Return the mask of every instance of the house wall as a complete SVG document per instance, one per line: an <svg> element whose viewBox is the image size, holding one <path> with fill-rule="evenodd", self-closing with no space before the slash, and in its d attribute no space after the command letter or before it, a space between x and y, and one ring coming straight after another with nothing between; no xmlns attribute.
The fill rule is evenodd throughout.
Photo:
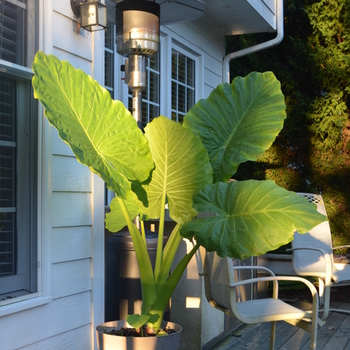
<svg viewBox="0 0 350 350"><path fill-rule="evenodd" d="M43 116L40 106L40 160L39 199L41 209L39 215L39 255L41 259L39 273L39 293L33 298L0 308L4 314L0 319L0 348L5 350L9 349L92 349L94 342L94 326L103 322L104 250L104 183L90 172L88 168L78 163L69 147L59 139L57 131L51 127ZM82 30L77 34L77 25L68 0L52 1L42 0L40 4L39 13L39 48L48 54L53 54L62 59L68 60L74 67L82 69L101 83L103 76L103 58L104 35L101 31L93 34ZM76 89L79 94L79 85Z"/></svg>
<svg viewBox="0 0 350 350"><path fill-rule="evenodd" d="M203 59L202 70L200 74L202 81L202 91L201 98L206 98L215 87L222 82L222 61L225 54L225 46L224 37L221 37L212 32L209 27L205 30L193 22L185 23L165 26L164 29L166 33L176 40L181 42L184 46L189 48L202 55Z"/></svg>
<svg viewBox="0 0 350 350"><path fill-rule="evenodd" d="M94 326L104 322L104 184L98 177L90 173L88 169L77 162L69 147L60 140L56 131L47 123L40 106L39 115L40 142L39 217L39 292L37 296L7 306L0 311L0 349L56 349L89 349L96 348ZM68 0L52 1L41 0L39 11L40 18L39 39L39 48L48 54L53 54L90 74L99 82L103 84L104 62L104 32L97 32L93 34L82 30L77 33L77 25ZM205 300L202 280L198 273L201 271L200 261L194 258L189 265L172 301L172 314L175 321L179 320L184 329L182 335L182 349L197 349L223 330L223 315L209 306ZM198 78L197 99L208 97L210 93L222 80L221 74L222 70L221 64L224 53L224 41L208 29L204 30L191 23L165 26L162 30L165 45L174 42L198 57L197 74ZM170 87L162 99L171 101ZM125 86L120 88L120 98L125 100ZM182 255L188 247L184 242ZM169 107L163 111L169 111Z"/></svg>

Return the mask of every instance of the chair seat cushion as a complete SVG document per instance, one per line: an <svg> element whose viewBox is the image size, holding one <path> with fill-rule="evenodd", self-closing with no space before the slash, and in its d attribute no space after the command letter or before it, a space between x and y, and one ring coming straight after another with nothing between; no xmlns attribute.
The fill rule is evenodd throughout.
<svg viewBox="0 0 350 350"><path fill-rule="evenodd" d="M335 268L332 272L332 279L337 283L348 281L350 284L350 265L348 264L335 264Z"/></svg>
<svg viewBox="0 0 350 350"><path fill-rule="evenodd" d="M241 302L236 304L238 311L243 317L241 321L245 323L254 323L265 322L278 321L290 319L294 319L311 318L311 313L304 311L286 303L281 300L272 298L267 298L265 299L260 299Z"/></svg>

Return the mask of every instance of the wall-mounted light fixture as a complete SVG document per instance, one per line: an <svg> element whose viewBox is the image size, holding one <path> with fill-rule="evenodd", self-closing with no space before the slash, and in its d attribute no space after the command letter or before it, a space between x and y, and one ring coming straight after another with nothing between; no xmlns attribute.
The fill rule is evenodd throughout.
<svg viewBox="0 0 350 350"><path fill-rule="evenodd" d="M92 31L105 30L107 27L107 17L106 6L97 0L71 0L71 7L73 12L79 19L79 24L78 31L80 27L86 30L92 32Z"/></svg>

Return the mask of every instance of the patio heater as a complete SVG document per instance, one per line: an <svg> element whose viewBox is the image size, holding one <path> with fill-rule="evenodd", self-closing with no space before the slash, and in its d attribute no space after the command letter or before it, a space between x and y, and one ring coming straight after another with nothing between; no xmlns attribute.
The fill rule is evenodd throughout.
<svg viewBox="0 0 350 350"><path fill-rule="evenodd" d="M160 24L180 23L181 22L194 20L202 16L206 13L207 9L206 5L200 0L111 0L115 5L111 6L110 0L106 0L108 12L108 19L109 23L114 23L113 18L114 10L115 14L117 53L127 58L124 66L125 76L125 81L132 93L132 107L133 115L137 122L139 127L141 127L142 115L142 92L146 87L146 59L157 54L159 50L160 34Z"/></svg>
<svg viewBox="0 0 350 350"><path fill-rule="evenodd" d="M121 55L127 58L125 64L125 81L132 93L132 113L140 128L142 119L142 92L146 87L146 59L158 53L159 49L160 23L160 5L156 2L145 0L125 0L116 3L116 30L117 52Z"/></svg>

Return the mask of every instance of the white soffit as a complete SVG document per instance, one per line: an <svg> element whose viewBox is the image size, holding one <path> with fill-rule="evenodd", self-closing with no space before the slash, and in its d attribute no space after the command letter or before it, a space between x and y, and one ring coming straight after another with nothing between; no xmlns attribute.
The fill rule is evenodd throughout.
<svg viewBox="0 0 350 350"><path fill-rule="evenodd" d="M268 32L275 32L276 28L276 0L204 0L208 8L208 10L205 16L195 21L197 23L201 26L210 29L220 35L236 35L249 33Z"/></svg>
<svg viewBox="0 0 350 350"><path fill-rule="evenodd" d="M176 23L187 22L195 20L203 16L207 13L207 8L206 4L202 1L198 0L157 0L155 1L161 5L160 22L161 25L172 24Z"/></svg>
<svg viewBox="0 0 350 350"><path fill-rule="evenodd" d="M195 20L205 15L207 11L207 7L205 3L201 0L156 0L155 2L159 4L161 9L160 16L160 24L163 25L179 23L183 22L187 22ZM107 0L105 1L107 8L107 15L108 23L112 23L115 24L115 3L111 0Z"/></svg>
<svg viewBox="0 0 350 350"><path fill-rule="evenodd" d="M156 0L161 6L161 25L168 24L193 21L207 30L209 28L214 33L219 36L228 35L236 35L248 33L269 32L274 32L276 29L276 0ZM115 3L110 0L106 0L108 19L108 23L115 23Z"/></svg>

